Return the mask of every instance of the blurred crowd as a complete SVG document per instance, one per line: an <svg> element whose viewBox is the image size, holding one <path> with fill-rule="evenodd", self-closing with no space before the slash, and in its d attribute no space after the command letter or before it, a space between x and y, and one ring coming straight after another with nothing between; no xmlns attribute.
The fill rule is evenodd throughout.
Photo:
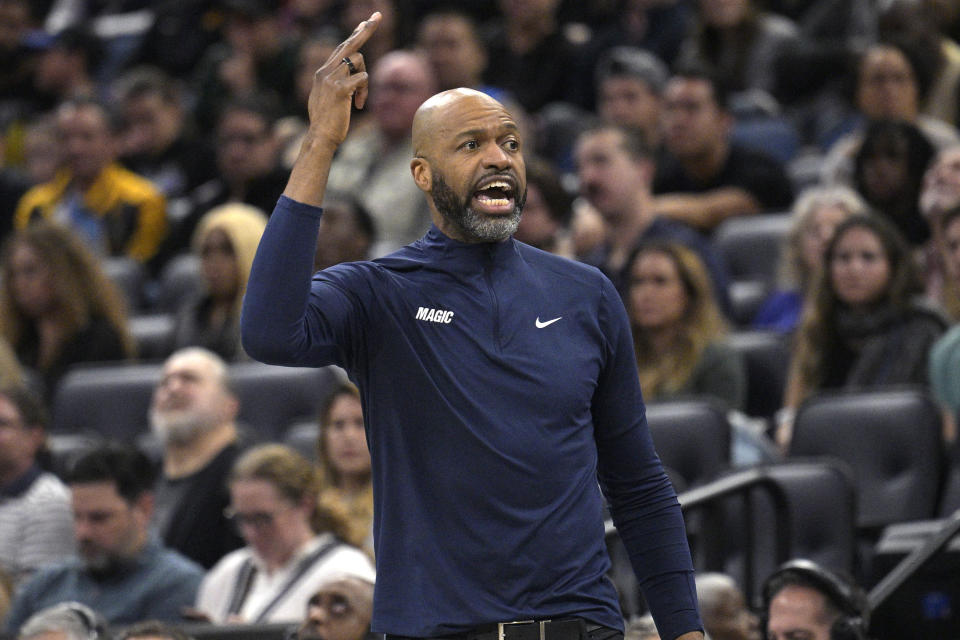
<svg viewBox="0 0 960 640"><path fill-rule="evenodd" d="M417 106L437 91L463 86L485 91L507 105L522 127L529 191L516 239L601 269L618 287L633 327L638 373L647 403L707 397L727 410L735 432L731 466L788 459L797 409L818 393L912 386L933 397L942 414L942 450L960 468L956 432L960 387L960 5L951 0L188 0L0 0L0 496L0 566L13 599L5 627L12 634L36 612L64 600L81 600L113 626L184 616L217 622L300 622L330 577L373 583L372 497L359 397L347 384L325 399L315 447L305 456L276 443L249 447L235 423L239 404L229 382L229 367L247 359L239 340L239 314L253 255L307 130L306 102L316 70L359 21L380 10L383 22L364 50L371 92L332 164L314 268L379 257L424 235L431 213L410 175L411 125ZM113 446L86 451L69 469L54 468L45 443L48 415L68 373L80 365L163 363L149 415L155 457ZM771 336L785 354L774 391L759 399L746 359L730 337L752 331ZM761 227L774 229L759 251L747 241ZM760 266L751 274L738 269L743 260ZM100 595L83 599L84 583Z"/></svg>

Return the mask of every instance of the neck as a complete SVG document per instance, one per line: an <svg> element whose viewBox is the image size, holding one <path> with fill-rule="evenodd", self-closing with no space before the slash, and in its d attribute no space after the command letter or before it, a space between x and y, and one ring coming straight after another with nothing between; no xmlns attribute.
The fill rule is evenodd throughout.
<svg viewBox="0 0 960 640"><path fill-rule="evenodd" d="M298 525L298 529L290 538L291 544L288 549L272 558L265 558L263 559L268 571L272 573L285 567L292 559L314 536L308 525L305 523L302 525Z"/></svg>
<svg viewBox="0 0 960 640"><path fill-rule="evenodd" d="M33 459L30 459L3 469L0 469L0 488L6 487L18 479L30 469L33 463Z"/></svg>
<svg viewBox="0 0 960 640"><path fill-rule="evenodd" d="M352 497L358 495L369 485L369 476L366 474L341 474L338 488L345 496Z"/></svg>
<svg viewBox="0 0 960 640"><path fill-rule="evenodd" d="M647 330L647 336L652 349L654 353L660 355L665 354L674 348L679 331L678 327L670 326L665 327L658 327L653 329Z"/></svg>
<svg viewBox="0 0 960 640"><path fill-rule="evenodd" d="M725 161L728 154L729 145L724 143L695 156L689 156L683 160L683 165L687 172L697 179L705 181L708 180L717 174Z"/></svg>
<svg viewBox="0 0 960 640"><path fill-rule="evenodd" d="M610 248L607 260L607 268L613 271L618 271L624 267L630 252L636 245L638 240L652 223L654 218L652 210L649 206L650 198L649 192L636 195L631 210L614 219L604 219L607 223L607 242Z"/></svg>
<svg viewBox="0 0 960 640"><path fill-rule="evenodd" d="M226 447L236 441L237 437L236 425L232 422L228 422L220 425L189 442L168 444L164 453L164 475L171 480L187 476L201 469Z"/></svg>

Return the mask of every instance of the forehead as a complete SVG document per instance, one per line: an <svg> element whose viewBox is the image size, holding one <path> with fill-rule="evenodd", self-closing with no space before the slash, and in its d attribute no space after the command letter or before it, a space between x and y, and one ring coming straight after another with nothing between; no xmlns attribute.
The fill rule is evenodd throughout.
<svg viewBox="0 0 960 640"><path fill-rule="evenodd" d="M877 248L882 248L882 242L874 230L865 226L857 225L845 229L837 239L836 246L857 246Z"/></svg>
<svg viewBox="0 0 960 640"><path fill-rule="evenodd" d="M456 101L438 110L436 121L439 122L438 133L440 139L465 135L469 133L483 132L488 134L497 136L509 133L518 133L518 128L516 122L507 110L501 105L492 100L487 100L477 97L468 97Z"/></svg>
<svg viewBox="0 0 960 640"><path fill-rule="evenodd" d="M243 478L231 482L229 487L232 500L235 504L248 505L272 505L280 501L282 496L276 486L268 480L257 478Z"/></svg>
<svg viewBox="0 0 960 640"><path fill-rule="evenodd" d="M911 70L909 62L903 52L896 48L883 46L875 48L867 52L863 60L862 69L863 73L870 73L893 68Z"/></svg>
<svg viewBox="0 0 960 640"><path fill-rule="evenodd" d="M667 101L683 100L700 103L716 103L711 84L707 80L700 78L677 77L670 80L667 85L664 94Z"/></svg>
<svg viewBox="0 0 960 640"><path fill-rule="evenodd" d="M75 483L70 485L72 500L75 509L94 509L108 507L114 507L127 504L122 496L118 493L116 483L109 481L100 481L87 483Z"/></svg>
<svg viewBox="0 0 960 640"><path fill-rule="evenodd" d="M62 108L58 111L56 120L59 127L64 128L73 128L80 127L97 130L105 133L109 132L108 120L106 115L99 107L92 105L86 105L76 106L70 105Z"/></svg>
<svg viewBox="0 0 960 640"><path fill-rule="evenodd" d="M622 138L619 132L611 129L601 129L584 135L577 146L577 151L578 155L601 152L611 152L620 149L622 142Z"/></svg>
<svg viewBox="0 0 960 640"><path fill-rule="evenodd" d="M189 375L194 377L207 379L215 377L215 368L212 362L208 359L199 354L191 353L172 357L163 367L163 376L178 375Z"/></svg>

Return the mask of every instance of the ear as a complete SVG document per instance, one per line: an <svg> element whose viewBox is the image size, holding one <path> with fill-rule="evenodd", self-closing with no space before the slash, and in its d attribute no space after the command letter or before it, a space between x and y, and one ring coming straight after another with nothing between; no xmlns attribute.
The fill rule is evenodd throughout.
<svg viewBox="0 0 960 640"><path fill-rule="evenodd" d="M140 513L143 520L148 525L152 518L154 506L154 495L152 491L144 491L135 499L133 504L134 510Z"/></svg>
<svg viewBox="0 0 960 640"><path fill-rule="evenodd" d="M416 157L411 160L411 171L416 185L425 193L432 193L432 170L429 163L425 158L420 157Z"/></svg>

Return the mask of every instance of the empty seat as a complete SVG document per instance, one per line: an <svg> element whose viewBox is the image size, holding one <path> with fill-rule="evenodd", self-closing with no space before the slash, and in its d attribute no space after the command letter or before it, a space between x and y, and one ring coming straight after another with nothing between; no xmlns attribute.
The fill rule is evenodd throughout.
<svg viewBox="0 0 960 640"><path fill-rule="evenodd" d="M792 225L790 213L771 213L748 216L741 216L729 218L719 225L713 234L713 242L726 266L732 282L753 280L771 283L775 276L782 243Z"/></svg>
<svg viewBox="0 0 960 640"><path fill-rule="evenodd" d="M941 438L941 421L939 409L926 393L918 389L905 388L853 393L823 394L808 399L797 410L790 450L790 456L834 456L850 465L858 491L858 526L866 528L875 528L898 522L932 518L936 515L938 494L943 472L943 454Z"/></svg>
<svg viewBox="0 0 960 640"><path fill-rule="evenodd" d="M782 406L790 356L785 337L777 332L744 330L730 333L727 338L727 343L743 357L746 366L747 382L747 395L745 413L751 416L770 419Z"/></svg>
<svg viewBox="0 0 960 640"><path fill-rule="evenodd" d="M136 436L146 430L148 425L148 411L153 389L160 377L160 364L123 365L114 365L76 368L67 373L58 386L52 401L51 432L82 435L93 434L132 442Z"/></svg>
<svg viewBox="0 0 960 640"><path fill-rule="evenodd" d="M131 317L129 321L129 328L132 336L137 346L137 356L142 361L157 361L165 358L170 354L175 323L174 314L163 313Z"/></svg>
<svg viewBox="0 0 960 640"><path fill-rule="evenodd" d="M146 281L146 270L140 262L128 257L117 256L104 258L101 263L104 271L107 276L118 288L124 296L129 312L135 314L144 306L144 289Z"/></svg>
<svg viewBox="0 0 960 640"><path fill-rule="evenodd" d="M655 446L663 464L677 472L686 486L693 486L713 479L729 466L731 443L731 429L723 410L713 401L692 399L673 402L652 403L647 406L647 419Z"/></svg>
<svg viewBox="0 0 960 640"><path fill-rule="evenodd" d="M257 440L270 440L281 441L289 426L295 423L316 418L324 400L337 383L338 377L335 368L305 368L276 366L253 362L243 362L230 365L230 375L240 403L239 421L249 428L251 436Z"/></svg>
<svg viewBox="0 0 960 640"><path fill-rule="evenodd" d="M163 269L160 275L157 296L154 306L159 312L175 312L182 303L200 292L203 288L203 281L201 276L199 259L194 254L186 253L177 256L170 260Z"/></svg>
<svg viewBox="0 0 960 640"><path fill-rule="evenodd" d="M318 443L320 429L318 420L314 420L298 422L288 427L283 437L283 442L298 452L309 460L317 463Z"/></svg>

